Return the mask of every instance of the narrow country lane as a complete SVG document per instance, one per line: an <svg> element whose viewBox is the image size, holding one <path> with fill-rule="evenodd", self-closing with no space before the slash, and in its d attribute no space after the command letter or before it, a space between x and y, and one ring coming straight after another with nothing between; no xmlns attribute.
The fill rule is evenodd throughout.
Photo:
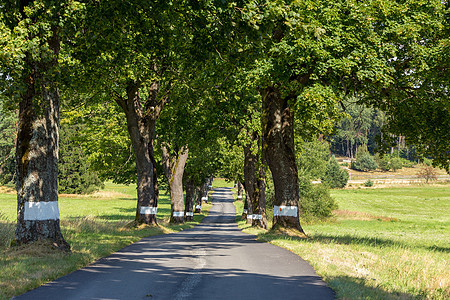
<svg viewBox="0 0 450 300"><path fill-rule="evenodd" d="M199 225L192 229L174 234L145 238L87 267L72 273L57 280L20 296L14 299L193 299L334 299L334 294L316 274L309 264L296 255L286 250L269 244L257 242L254 237L241 232L235 222L235 210L231 190L226 188L219 188L214 193L213 206L208 217Z"/></svg>

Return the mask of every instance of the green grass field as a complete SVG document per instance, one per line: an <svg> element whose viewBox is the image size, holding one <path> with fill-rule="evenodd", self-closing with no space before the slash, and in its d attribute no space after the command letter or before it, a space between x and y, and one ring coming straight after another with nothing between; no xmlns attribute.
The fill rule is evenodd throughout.
<svg viewBox="0 0 450 300"><path fill-rule="evenodd" d="M427 186L401 188L332 190L331 194L338 201L339 207L334 221L318 224L302 225L309 238L305 239L275 234L262 230L252 228L240 221L240 225L246 232L257 234L259 239L289 249L311 263L319 275L323 277L336 292L339 299L450 299L450 186ZM242 202L237 202L238 212L242 212Z"/></svg>
<svg viewBox="0 0 450 300"><path fill-rule="evenodd" d="M72 247L72 254L61 253L57 250L53 250L47 244L38 242L31 246L8 247L13 237L15 227L16 209L16 197L13 193L8 194L4 193L0 194L0 299L8 299L82 267L100 258L108 255L146 236L168 233L178 231L195 226L204 218L211 206L210 204L203 205L203 213L194 215L194 222L189 222L182 225L168 225L170 214L170 198L161 191L158 207L158 227L143 226L139 228L130 227L130 223L134 220L136 209L136 191L135 186L107 184L105 189L92 195L84 196L60 195L59 202L59 207L61 219L61 230L64 237Z"/></svg>

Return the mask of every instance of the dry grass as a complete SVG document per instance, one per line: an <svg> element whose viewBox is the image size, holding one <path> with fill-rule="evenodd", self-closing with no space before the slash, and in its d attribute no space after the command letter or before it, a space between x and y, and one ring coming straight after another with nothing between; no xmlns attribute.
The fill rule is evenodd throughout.
<svg viewBox="0 0 450 300"><path fill-rule="evenodd" d="M129 198L129 195L122 193L113 191L109 191L101 190L102 191L97 191L91 194L82 195L76 194L59 194L59 197L70 198L85 198L104 199L110 199L125 198Z"/></svg>
<svg viewBox="0 0 450 300"><path fill-rule="evenodd" d="M4 186L0 186L0 194L15 194L16 192L16 190L10 187Z"/></svg>
<svg viewBox="0 0 450 300"><path fill-rule="evenodd" d="M334 215L340 219L351 220L360 220L365 221L372 220L376 220L388 222L395 222L399 220L396 218L387 217L383 216L375 216L368 213L356 211L342 210L336 210L332 212L334 213Z"/></svg>
<svg viewBox="0 0 450 300"><path fill-rule="evenodd" d="M8 251L5 251L8 260L8 257L21 256L25 256L44 257L53 256L55 255L59 257L65 256L65 253L54 247L52 242L48 240L39 240L28 244L9 248Z"/></svg>
<svg viewBox="0 0 450 300"><path fill-rule="evenodd" d="M350 169L349 171L351 172L352 178L355 176L359 176L363 177L368 175L373 176L377 176L381 177L386 176L390 176L403 177L401 176L409 177L414 176L412 177L417 177L417 175L422 166L418 165L417 166L409 167L405 167L401 169L394 171L383 171L379 170L371 171L361 171ZM448 175L444 169L434 168L435 172L436 170L437 175Z"/></svg>
<svg viewBox="0 0 450 300"><path fill-rule="evenodd" d="M298 230L291 228L284 228L278 227L278 228L270 230L270 234L279 235L287 237L303 239L308 239L308 237L306 234L298 232Z"/></svg>

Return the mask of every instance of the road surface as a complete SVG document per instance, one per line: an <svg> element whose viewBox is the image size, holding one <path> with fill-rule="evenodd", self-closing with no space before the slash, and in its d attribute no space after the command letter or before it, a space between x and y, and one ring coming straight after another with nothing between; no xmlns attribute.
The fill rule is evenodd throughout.
<svg viewBox="0 0 450 300"><path fill-rule="evenodd" d="M310 265L295 254L276 246L255 241L255 237L241 232L235 222L235 210L231 190L226 188L216 189L213 198L213 206L208 217L199 225L192 229L173 234L145 238L87 267L69 274L43 286L15 298L16 299L153 299L280 299L334 299L334 294L316 274Z"/></svg>

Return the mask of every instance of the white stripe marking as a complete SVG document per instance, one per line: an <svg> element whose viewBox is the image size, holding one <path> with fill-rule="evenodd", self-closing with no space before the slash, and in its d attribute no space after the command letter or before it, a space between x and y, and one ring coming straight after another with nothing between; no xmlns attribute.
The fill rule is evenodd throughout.
<svg viewBox="0 0 450 300"><path fill-rule="evenodd" d="M194 215L193 212L186 212L186 216L191 216L192 217Z"/></svg>
<svg viewBox="0 0 450 300"><path fill-rule="evenodd" d="M252 214L252 219L257 220L261 220L262 219L262 215L254 214L253 216Z"/></svg>
<svg viewBox="0 0 450 300"><path fill-rule="evenodd" d="M197 209L201 209L201 205L196 205L195 209L196 208Z"/></svg>
<svg viewBox="0 0 450 300"><path fill-rule="evenodd" d="M237 196L237 199L242 199L243 197L244 196L241 195Z"/></svg>
<svg viewBox="0 0 450 300"><path fill-rule="evenodd" d="M202 201L207 201L208 199L208 197L202 197Z"/></svg>
<svg viewBox="0 0 450 300"><path fill-rule="evenodd" d="M144 214L142 215L149 214L157 214L157 207L151 207L145 206L141 206L140 210L140 214Z"/></svg>
<svg viewBox="0 0 450 300"><path fill-rule="evenodd" d="M179 212L181 211L174 211L173 213L173 217L184 217L184 211Z"/></svg>
<svg viewBox="0 0 450 300"><path fill-rule="evenodd" d="M43 220L59 220L59 216L58 201L51 201L49 202L25 202L24 209L24 220L42 221Z"/></svg>
<svg viewBox="0 0 450 300"><path fill-rule="evenodd" d="M297 217L298 215L298 207L296 206L274 206L274 216L290 216Z"/></svg>

